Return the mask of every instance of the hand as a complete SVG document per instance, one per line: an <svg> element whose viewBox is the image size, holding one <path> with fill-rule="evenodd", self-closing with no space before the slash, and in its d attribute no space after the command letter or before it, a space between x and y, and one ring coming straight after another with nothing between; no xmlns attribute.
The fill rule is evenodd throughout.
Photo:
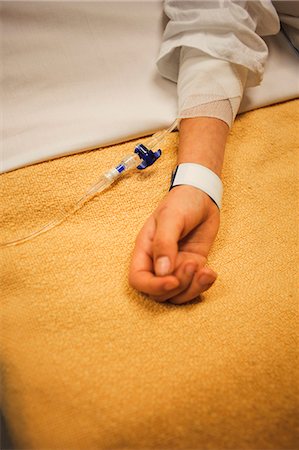
<svg viewBox="0 0 299 450"><path fill-rule="evenodd" d="M220 214L218 208L208 195L193 186L177 186L169 192L155 211L148 219L138 235L134 250L129 273L129 283L136 289L151 296L157 301L162 302L167 300L175 304L181 304L191 300L211 287L217 276L215 272L205 265L209 251L218 231Z"/></svg>

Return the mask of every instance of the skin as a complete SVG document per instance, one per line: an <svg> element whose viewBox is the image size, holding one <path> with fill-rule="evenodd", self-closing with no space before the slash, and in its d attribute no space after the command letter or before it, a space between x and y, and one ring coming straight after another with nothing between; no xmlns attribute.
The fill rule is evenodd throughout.
<svg viewBox="0 0 299 450"><path fill-rule="evenodd" d="M168 301L174 304L182 304L192 300L211 287L217 278L217 274L206 264L209 252L218 232L220 219L219 209L209 196L199 189L192 186L176 186L164 197L156 209L147 220L137 237L129 271L129 282L132 287L148 295L158 302ZM220 177L223 163L226 142L229 131L228 125L220 119L205 117L182 119L180 125L177 164L188 162L198 163L211 169Z"/></svg>

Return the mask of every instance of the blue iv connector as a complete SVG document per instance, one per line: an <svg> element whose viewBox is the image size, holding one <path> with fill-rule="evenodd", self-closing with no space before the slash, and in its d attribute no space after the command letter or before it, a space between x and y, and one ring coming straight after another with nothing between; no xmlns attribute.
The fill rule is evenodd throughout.
<svg viewBox="0 0 299 450"><path fill-rule="evenodd" d="M142 144L138 144L140 145L137 145L134 151L139 156L142 161L142 163L136 167L138 168L136 169L142 170L151 165L161 156L162 152L160 149L155 152L149 149L144 145Z"/></svg>

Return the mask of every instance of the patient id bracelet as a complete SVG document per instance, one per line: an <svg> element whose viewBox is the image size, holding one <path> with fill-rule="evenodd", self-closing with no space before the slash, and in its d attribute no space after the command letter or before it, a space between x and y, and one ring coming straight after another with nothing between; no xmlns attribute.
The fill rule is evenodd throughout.
<svg viewBox="0 0 299 450"><path fill-rule="evenodd" d="M219 177L211 170L206 167L199 164L193 163L183 163L178 165L172 173L171 184L170 190L174 187L180 185L188 185L193 186L201 190L207 194L215 203L220 210L222 202L223 186L221 181Z"/></svg>

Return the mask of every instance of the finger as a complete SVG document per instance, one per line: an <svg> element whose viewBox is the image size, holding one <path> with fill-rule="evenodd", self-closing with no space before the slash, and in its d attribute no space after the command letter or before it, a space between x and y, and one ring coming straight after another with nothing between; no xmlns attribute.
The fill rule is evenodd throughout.
<svg viewBox="0 0 299 450"><path fill-rule="evenodd" d="M198 273L198 280L200 284L204 287L210 284L215 282L217 278L217 273L210 268L209 266L204 266Z"/></svg>
<svg viewBox="0 0 299 450"><path fill-rule="evenodd" d="M179 284L178 280L175 276L171 275L164 277L158 277L150 272L146 271L138 271L134 273L134 277L132 279L129 275L129 281L132 287L133 287L137 290L152 296L159 296L164 294L167 292L177 288Z"/></svg>
<svg viewBox="0 0 299 450"><path fill-rule="evenodd" d="M206 258L200 255L189 255L184 252L179 252L176 261L176 269L174 273L175 277L179 280L180 284L174 289L159 296L155 296L154 299L161 302L169 299L173 297L186 290L191 283L194 275L197 271L197 274L201 273L201 271L204 271L204 265L206 262Z"/></svg>
<svg viewBox="0 0 299 450"><path fill-rule="evenodd" d="M152 248L152 243L156 225L153 217L151 216L140 231L137 237L133 253L129 271L129 282L131 286L140 291L152 295L160 295L177 287L179 283L176 277L172 276L162 277L156 277L153 273Z"/></svg>
<svg viewBox="0 0 299 450"><path fill-rule="evenodd" d="M134 273L141 270L153 272L152 251L152 244L153 238L155 231L156 226L154 216L150 216L140 231L137 236L130 266L130 272Z"/></svg>
<svg viewBox="0 0 299 450"><path fill-rule="evenodd" d="M161 276L167 275L173 272L175 267L175 262L178 250L178 244L183 228L183 219L167 207L165 207L160 211L156 217L156 228L153 243L153 252L154 268L156 275Z"/></svg>
<svg viewBox="0 0 299 450"><path fill-rule="evenodd" d="M165 292L158 296L154 296L154 300L161 302L165 301L183 292L188 288L192 281L194 275L197 269L197 263L194 261L187 261L181 265L175 273L176 278L180 281L179 285L174 289L169 291L170 292Z"/></svg>
<svg viewBox="0 0 299 450"><path fill-rule="evenodd" d="M210 268L207 266L194 276L192 282L186 290L172 297L169 301L174 304L181 304L185 303L194 299L207 290L213 285L218 275Z"/></svg>

